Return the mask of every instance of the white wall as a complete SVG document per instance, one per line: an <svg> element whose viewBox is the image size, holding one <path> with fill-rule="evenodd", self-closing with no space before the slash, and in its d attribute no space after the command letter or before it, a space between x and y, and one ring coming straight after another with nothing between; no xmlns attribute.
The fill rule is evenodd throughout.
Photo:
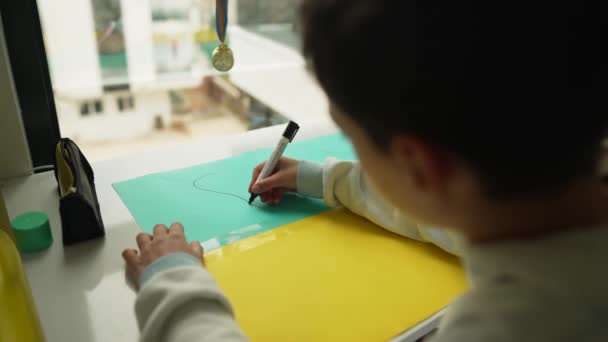
<svg viewBox="0 0 608 342"><path fill-rule="evenodd" d="M52 83L56 94L61 96L92 97L101 95L102 89L101 76L93 18L91 0L37 0L40 13L47 54L49 61Z"/></svg>
<svg viewBox="0 0 608 342"><path fill-rule="evenodd" d="M32 168L28 145L25 136L17 97L15 92L9 60L7 53L3 31L2 21L0 17L0 185L4 179L25 173Z"/></svg>
<svg viewBox="0 0 608 342"><path fill-rule="evenodd" d="M113 92L104 94L100 99L103 104L103 113L99 114L93 112L86 116L80 115L80 103L73 101L58 101L58 110L62 124L62 134L80 142L99 142L134 139L147 134L154 130L155 119L157 115L161 116L166 124L169 124L171 110L169 97L166 91L133 94L126 92ZM118 97L134 96L134 109L130 111L119 111L117 103Z"/></svg>
<svg viewBox="0 0 608 342"><path fill-rule="evenodd" d="M160 115L165 125L169 124L171 119L171 105L168 91L161 90L159 91L145 92L136 94L135 98L137 110L143 113L147 113L152 119L158 115Z"/></svg>

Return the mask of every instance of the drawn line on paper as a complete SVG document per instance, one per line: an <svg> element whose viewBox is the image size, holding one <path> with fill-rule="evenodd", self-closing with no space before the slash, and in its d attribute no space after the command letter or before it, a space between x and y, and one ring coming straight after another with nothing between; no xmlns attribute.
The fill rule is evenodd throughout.
<svg viewBox="0 0 608 342"><path fill-rule="evenodd" d="M248 199L235 194L224 192L218 191L203 187L202 187L196 183L200 182L203 179L210 176L214 175L214 173L209 173L211 174L206 174L194 180L192 184L195 188L200 190L217 194L225 195L234 197L239 199L243 201L248 204L250 204L249 203Z"/></svg>

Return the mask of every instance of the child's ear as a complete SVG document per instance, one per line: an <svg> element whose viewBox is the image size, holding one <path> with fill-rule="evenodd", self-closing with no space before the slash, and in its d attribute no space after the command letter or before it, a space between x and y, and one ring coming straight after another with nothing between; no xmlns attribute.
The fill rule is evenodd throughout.
<svg viewBox="0 0 608 342"><path fill-rule="evenodd" d="M391 153L396 164L405 174L419 191L428 192L441 192L446 189L446 184L449 168L449 162L446 154L437 147L429 142L419 137L410 135L401 135L394 138L391 144Z"/></svg>

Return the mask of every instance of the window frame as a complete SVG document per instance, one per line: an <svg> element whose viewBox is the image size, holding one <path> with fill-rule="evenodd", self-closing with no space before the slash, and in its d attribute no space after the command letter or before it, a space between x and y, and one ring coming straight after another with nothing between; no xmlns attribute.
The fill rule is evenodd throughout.
<svg viewBox="0 0 608 342"><path fill-rule="evenodd" d="M61 136L59 127L54 98L40 20L36 0L22 0L18 1L0 1L0 11L13 79L19 103L21 115L30 152L32 163L34 167L54 164L54 149Z"/></svg>

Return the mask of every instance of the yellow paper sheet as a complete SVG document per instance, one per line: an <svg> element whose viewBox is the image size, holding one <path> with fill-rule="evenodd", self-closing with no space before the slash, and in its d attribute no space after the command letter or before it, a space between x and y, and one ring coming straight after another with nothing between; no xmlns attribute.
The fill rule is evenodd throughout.
<svg viewBox="0 0 608 342"><path fill-rule="evenodd" d="M252 341L385 341L420 323L449 304L452 299L463 292L466 286L464 273L456 258L431 245L402 238L344 210L337 210L304 219L213 251L206 256L207 265L234 304L238 322Z"/></svg>

